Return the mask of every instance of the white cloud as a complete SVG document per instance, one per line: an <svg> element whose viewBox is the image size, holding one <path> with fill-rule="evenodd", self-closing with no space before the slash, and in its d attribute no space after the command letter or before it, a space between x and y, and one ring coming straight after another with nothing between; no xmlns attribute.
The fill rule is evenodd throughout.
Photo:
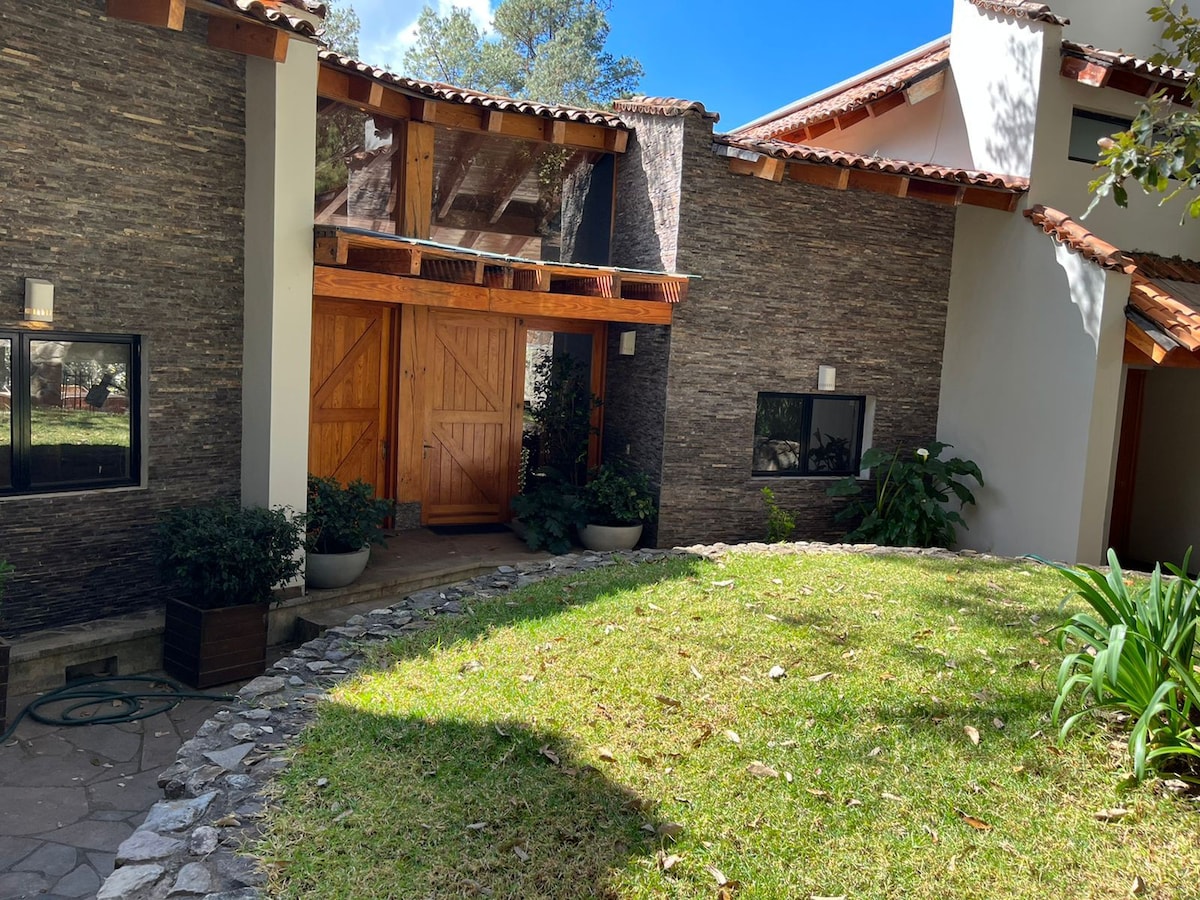
<svg viewBox="0 0 1200 900"><path fill-rule="evenodd" d="M366 61L398 71L402 64L405 53L416 41L418 20L415 16L405 25L397 30L375 27L381 24L369 9L358 11L362 21L361 40L363 56ZM467 9L471 18L485 35L489 32L493 13L492 0L436 0L436 9L439 15L446 16L456 7ZM373 34L380 35L374 39Z"/></svg>

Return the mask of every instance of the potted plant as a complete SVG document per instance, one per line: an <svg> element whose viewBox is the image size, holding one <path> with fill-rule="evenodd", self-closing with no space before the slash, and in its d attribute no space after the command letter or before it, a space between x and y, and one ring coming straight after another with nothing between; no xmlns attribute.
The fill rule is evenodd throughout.
<svg viewBox="0 0 1200 900"><path fill-rule="evenodd" d="M306 584L314 588L334 588L349 585L361 575L369 560L371 544L384 544L383 524L394 508L389 501L375 498L373 486L359 479L343 487L335 478L309 475L308 483Z"/></svg>
<svg viewBox="0 0 1200 900"><path fill-rule="evenodd" d="M656 510L648 479L643 473L611 463L606 463L598 468L584 490L587 524L580 529L580 540L587 549L596 550L632 549L640 539L645 521L654 517Z"/></svg>
<svg viewBox="0 0 1200 900"><path fill-rule="evenodd" d="M0 635L0 733L4 732L7 727L7 699L9 679L9 670L11 645ZM6 583L14 568L4 560L0 560L0 622L2 622L3 598Z"/></svg>
<svg viewBox="0 0 1200 900"><path fill-rule="evenodd" d="M171 510L162 516L157 532L157 555L162 572L177 586L177 596L166 600L163 667L169 674L200 689L260 674L264 670L267 635L267 612L273 590L300 574L303 518L284 508L243 507L229 500L212 504Z"/></svg>

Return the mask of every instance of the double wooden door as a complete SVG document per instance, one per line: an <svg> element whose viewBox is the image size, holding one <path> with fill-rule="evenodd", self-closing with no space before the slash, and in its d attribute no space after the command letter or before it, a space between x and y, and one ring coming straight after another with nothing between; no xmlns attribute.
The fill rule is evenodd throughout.
<svg viewBox="0 0 1200 900"><path fill-rule="evenodd" d="M526 336L528 329L569 330L592 335L593 392L599 393L602 382L603 326L597 323L527 322L516 317L433 307L319 299L314 300L311 384L309 471L348 482L359 478L375 485L377 495L420 505L422 524L506 522L512 496L516 493L521 456Z"/></svg>

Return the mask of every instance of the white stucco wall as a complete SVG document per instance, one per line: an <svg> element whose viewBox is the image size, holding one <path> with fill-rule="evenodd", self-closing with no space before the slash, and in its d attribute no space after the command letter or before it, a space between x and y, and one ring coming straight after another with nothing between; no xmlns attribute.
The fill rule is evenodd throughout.
<svg viewBox="0 0 1200 900"><path fill-rule="evenodd" d="M1145 12L1155 3L1138 0L1054 0L1049 4L1056 14L1071 20L1064 30L1064 36L1073 41L1112 50L1121 49L1130 54L1146 57L1152 55L1161 33L1161 25L1151 22Z"/></svg>
<svg viewBox="0 0 1200 900"><path fill-rule="evenodd" d="M313 211L316 142L314 105L318 67L315 45L293 40L283 65L250 56L247 61L246 145L247 149L242 479L242 501L249 505L287 505L301 512L306 508L306 498L313 271Z"/></svg>
<svg viewBox="0 0 1200 900"><path fill-rule="evenodd" d="M1174 369L1154 369L1147 376L1130 533L1130 549L1134 558L1146 561L1165 561L1180 564L1187 547L1195 547L1193 571L1200 565L1200 518L1195 513L1200 507L1200 470L1195 465L1196 447L1200 445L1200 418L1194 414L1200 407L1200 370Z"/></svg>
<svg viewBox="0 0 1200 900"><path fill-rule="evenodd" d="M962 206L958 215L939 414L938 439L954 444L958 453L978 461L987 483L977 494L978 507L965 513L970 529L959 536L964 546L1007 554L1035 553L1066 561L1098 561L1103 544L1112 468L1112 440L1116 432L1124 322L1121 295L1128 293L1128 276L1110 274L1057 245L1020 216Z"/></svg>

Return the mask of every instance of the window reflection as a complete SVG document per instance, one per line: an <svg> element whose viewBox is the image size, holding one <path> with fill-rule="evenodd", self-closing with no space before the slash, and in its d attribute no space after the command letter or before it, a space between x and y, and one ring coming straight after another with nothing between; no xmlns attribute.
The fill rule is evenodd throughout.
<svg viewBox="0 0 1200 900"><path fill-rule="evenodd" d="M12 417L12 339L0 339L0 488L12 487L12 456L13 440Z"/></svg>

